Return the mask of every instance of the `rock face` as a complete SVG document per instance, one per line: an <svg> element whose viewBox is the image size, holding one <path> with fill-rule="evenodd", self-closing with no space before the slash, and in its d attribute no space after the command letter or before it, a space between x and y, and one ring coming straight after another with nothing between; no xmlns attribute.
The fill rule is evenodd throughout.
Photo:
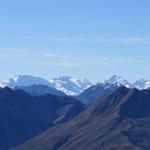
<svg viewBox="0 0 150 150"><path fill-rule="evenodd" d="M20 146L13 149L14 150L85 150L83 149L90 150L149 150L150 148L150 91L146 90L142 91L135 89L129 89L122 86L116 90L108 96L99 101L94 105L83 112L78 116L72 120L66 123L61 124L50 129Z"/></svg>
<svg viewBox="0 0 150 150"><path fill-rule="evenodd" d="M0 89L0 149L5 150L6 150L19 144L23 143L27 140L28 140L49 128L53 126L62 122L65 122L73 118L85 109L84 105L78 101L72 98L65 96L56 96L49 94L44 95L40 96L32 96L21 90L15 90L15 91L7 87L5 88Z"/></svg>

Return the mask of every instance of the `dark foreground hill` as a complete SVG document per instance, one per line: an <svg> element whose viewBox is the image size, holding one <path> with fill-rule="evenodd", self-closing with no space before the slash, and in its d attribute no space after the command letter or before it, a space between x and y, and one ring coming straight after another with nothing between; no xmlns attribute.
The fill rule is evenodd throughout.
<svg viewBox="0 0 150 150"><path fill-rule="evenodd" d="M102 100L95 105L83 112L78 116L74 119L66 123L61 124L54 127L50 129L33 139L20 146L13 149L14 150L150 150L150 91L139 91L135 89L128 89L124 87L121 87L107 97Z"/></svg>
<svg viewBox="0 0 150 150"><path fill-rule="evenodd" d="M9 88L5 87L7 88L0 89L0 148L1 150L5 150L15 146L19 144L21 144L49 128L58 123L67 121L75 116L85 109L84 105L76 100L66 96L62 97L51 95L49 94L41 96L36 96L34 97L21 90L18 90L14 91Z"/></svg>

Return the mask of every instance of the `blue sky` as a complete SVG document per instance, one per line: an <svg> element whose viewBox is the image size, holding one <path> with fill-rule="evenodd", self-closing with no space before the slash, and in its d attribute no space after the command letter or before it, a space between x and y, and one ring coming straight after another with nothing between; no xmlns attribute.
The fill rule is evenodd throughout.
<svg viewBox="0 0 150 150"><path fill-rule="evenodd" d="M130 81L142 78L150 79L150 8L149 10L150 0L127 0L123 1L119 0L52 0L6 0L0 2L0 66L1 70L0 79L3 80L8 78L17 74L30 74L47 78L50 78L54 76L69 75L81 78L81 79L85 77L94 82L106 79L113 74L119 74L125 77Z"/></svg>

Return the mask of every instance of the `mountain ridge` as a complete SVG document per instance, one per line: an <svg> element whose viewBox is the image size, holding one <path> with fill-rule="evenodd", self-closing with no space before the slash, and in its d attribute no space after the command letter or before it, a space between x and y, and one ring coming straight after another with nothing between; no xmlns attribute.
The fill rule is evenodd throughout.
<svg viewBox="0 0 150 150"><path fill-rule="evenodd" d="M70 76L62 76L53 78L49 80L43 78L30 75L18 75L13 78L11 78L7 81L1 81L0 83L0 87L4 87L7 86L13 89L14 88L17 86L18 87L26 87L34 85L43 85L51 87L63 92L68 95L72 96L76 96L79 95L87 89L92 86L96 86L98 84L106 84L108 85L104 88L109 88L108 84L118 86L118 87L122 85L127 87L128 88L136 88L140 90L147 89L149 89L150 87L150 80L143 80L145 79L138 80L131 84L125 79L120 76L116 75L114 75L110 78L101 82L97 82L96 84L92 84L88 79L80 80L76 78L74 78Z"/></svg>
<svg viewBox="0 0 150 150"><path fill-rule="evenodd" d="M133 150L131 149L140 150L148 150L150 147L150 127L149 129L150 121L150 109L145 109L145 106L150 107L150 101L149 103L150 95L150 91L140 91L136 89L129 89L125 87L121 86L120 88L115 91L111 94L104 98L96 104L83 112L78 116L72 120L66 123L57 126L34 138L20 146L13 149L14 150L49 150L81 150L85 149L90 150ZM135 100L139 101L134 106L133 103L135 104ZM144 111L138 111L142 109Z"/></svg>
<svg viewBox="0 0 150 150"><path fill-rule="evenodd" d="M18 75L13 78L11 78L7 81L1 81L0 83L0 87L2 87L2 88L7 86L13 89L16 87L27 87L35 85L42 85L49 86L49 87L57 89L59 91L61 91L68 95L72 96L77 95L81 93L87 88L93 84L91 82L86 79L85 79L82 81L76 78L74 78L67 76L62 77L54 78L50 80L45 79L43 78L30 75Z"/></svg>

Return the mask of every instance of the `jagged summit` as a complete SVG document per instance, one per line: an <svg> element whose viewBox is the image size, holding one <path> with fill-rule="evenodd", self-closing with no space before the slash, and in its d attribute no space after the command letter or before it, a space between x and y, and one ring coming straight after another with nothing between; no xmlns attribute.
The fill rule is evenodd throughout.
<svg viewBox="0 0 150 150"><path fill-rule="evenodd" d="M113 76L109 78L111 79L106 80L105 83L114 84L118 85L119 86L123 85L124 86L128 88L131 88L131 84L125 79L121 76L119 75L113 75Z"/></svg>
<svg viewBox="0 0 150 150"><path fill-rule="evenodd" d="M134 87L140 90L146 89L150 88L150 80L140 79L142 80L138 80L133 84L133 88Z"/></svg>
<svg viewBox="0 0 150 150"><path fill-rule="evenodd" d="M78 95L91 86L92 84L89 80L85 79L84 80L80 80L76 78L74 78L70 76L59 76L61 77L57 77L50 80L50 82L57 90L62 91L68 95Z"/></svg>

